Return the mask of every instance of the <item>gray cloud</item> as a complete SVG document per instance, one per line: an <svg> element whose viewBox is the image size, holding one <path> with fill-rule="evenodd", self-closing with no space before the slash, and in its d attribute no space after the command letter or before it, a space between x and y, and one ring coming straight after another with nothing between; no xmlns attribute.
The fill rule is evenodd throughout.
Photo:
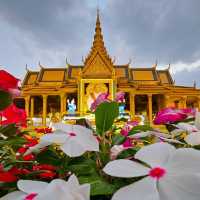
<svg viewBox="0 0 200 200"><path fill-rule="evenodd" d="M176 73L174 76L175 79L177 84L181 84L187 86L193 86L195 80L196 84L197 85L195 86L200 87L200 77L199 79L200 71L200 67L199 67L195 69L190 71L186 69Z"/></svg>
<svg viewBox="0 0 200 200"><path fill-rule="evenodd" d="M36 0L32 1L22 0L18 1L8 0L0 0L0 26L3 27L0 33L0 64L4 65L11 71L18 76L23 77L25 64L28 63L34 70L39 60L45 65L52 66L65 65L65 56L67 56L71 63L80 64L82 56L86 56L89 51L93 37L96 13L96 0ZM192 63L199 59L200 53L200 44L199 40L200 30L200 21L199 14L200 0L133 0L100 0L102 24L105 42L110 54L116 57L117 62L122 63L127 63L130 57L133 61L132 66L150 66L157 58L161 66L170 63L176 63L180 62L185 63ZM174 74L180 84L185 84L185 78L181 73L189 74L185 69ZM196 68L190 72L195 72L200 75L200 72ZM192 84L193 77L188 77L189 82Z"/></svg>

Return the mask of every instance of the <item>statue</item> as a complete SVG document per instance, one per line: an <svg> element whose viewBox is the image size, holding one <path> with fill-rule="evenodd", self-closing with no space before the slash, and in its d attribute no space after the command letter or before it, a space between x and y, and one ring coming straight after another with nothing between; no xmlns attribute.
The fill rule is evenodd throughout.
<svg viewBox="0 0 200 200"><path fill-rule="evenodd" d="M120 103L119 108L119 114L121 118L125 113L125 104L124 103Z"/></svg>
<svg viewBox="0 0 200 200"><path fill-rule="evenodd" d="M70 102L69 99L67 99L68 107L68 113L73 114L75 114L76 108L75 100L73 98Z"/></svg>

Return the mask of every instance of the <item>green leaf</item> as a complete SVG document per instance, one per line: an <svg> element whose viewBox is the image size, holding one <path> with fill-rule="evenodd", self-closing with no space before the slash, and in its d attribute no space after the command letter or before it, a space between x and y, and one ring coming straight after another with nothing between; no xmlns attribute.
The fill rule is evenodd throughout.
<svg viewBox="0 0 200 200"><path fill-rule="evenodd" d="M105 132L109 130L112 126L115 119L116 118L118 117L119 113L118 103L114 102L105 102L101 104L97 107L97 108L95 112L95 119L96 123L97 133L101 135Z"/></svg>
<svg viewBox="0 0 200 200"><path fill-rule="evenodd" d="M85 183L89 183L91 186L91 196L102 195L109 195L113 194L116 190L116 186L113 184L111 184L102 179L102 178L98 176L94 177L94 176L92 177L79 177L80 182L81 184Z"/></svg>
<svg viewBox="0 0 200 200"><path fill-rule="evenodd" d="M124 159L135 155L135 153L140 149L135 148L131 148L133 149L128 149L121 152L117 157L117 159Z"/></svg>
<svg viewBox="0 0 200 200"><path fill-rule="evenodd" d="M12 103L12 96L10 95L11 94L5 91L0 90L0 111L5 109L7 107Z"/></svg>
<svg viewBox="0 0 200 200"><path fill-rule="evenodd" d="M122 135L115 135L112 140L113 145L119 145L123 143L124 141L125 143L126 137Z"/></svg>
<svg viewBox="0 0 200 200"><path fill-rule="evenodd" d="M140 132L151 131L153 130L153 128L147 125L140 125L133 127L129 133L129 135L132 135Z"/></svg>
<svg viewBox="0 0 200 200"><path fill-rule="evenodd" d="M27 142L26 141L24 138L16 137L11 138L13 139L9 139L9 138L5 140L0 140L0 146L10 145L14 147L20 147Z"/></svg>
<svg viewBox="0 0 200 200"><path fill-rule="evenodd" d="M61 161L59 157L56 153L49 149L44 151L43 151L38 154L37 155L37 161L41 164L48 164L56 166L59 166L61 163Z"/></svg>
<svg viewBox="0 0 200 200"><path fill-rule="evenodd" d="M96 166L94 161L89 159L88 160L84 160L81 162L80 163L76 162L72 164L69 163L68 167L67 168L68 170L72 172L78 176L82 175L83 176L88 175L92 175L90 174L96 175Z"/></svg>

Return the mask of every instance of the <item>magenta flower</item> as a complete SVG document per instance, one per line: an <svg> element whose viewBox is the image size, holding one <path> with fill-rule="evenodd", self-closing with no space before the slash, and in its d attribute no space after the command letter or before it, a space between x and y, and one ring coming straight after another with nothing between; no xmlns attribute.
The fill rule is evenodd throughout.
<svg viewBox="0 0 200 200"><path fill-rule="evenodd" d="M194 112L192 109L180 109L170 108L166 108L162 110L158 112L158 113L154 120L154 124L158 125L161 124L172 123L184 120L185 119L189 116Z"/></svg>
<svg viewBox="0 0 200 200"><path fill-rule="evenodd" d="M130 126L126 124L121 130L120 134L121 132L121 136L122 135L126 137L128 136L128 134L131 129L131 127Z"/></svg>
<svg viewBox="0 0 200 200"><path fill-rule="evenodd" d="M124 102L125 98L125 93L121 91L116 93L115 101L119 103Z"/></svg>
<svg viewBox="0 0 200 200"><path fill-rule="evenodd" d="M109 98L108 100L109 94L110 93L101 93L91 105L90 109L93 113L99 105L104 102L110 102Z"/></svg>
<svg viewBox="0 0 200 200"><path fill-rule="evenodd" d="M187 114L189 116L193 116L194 117L196 113L196 110L192 108L183 108L185 109L180 109L181 112Z"/></svg>
<svg viewBox="0 0 200 200"><path fill-rule="evenodd" d="M127 137L127 138L123 144L122 144L124 149L128 149L133 147L132 140L132 139Z"/></svg>

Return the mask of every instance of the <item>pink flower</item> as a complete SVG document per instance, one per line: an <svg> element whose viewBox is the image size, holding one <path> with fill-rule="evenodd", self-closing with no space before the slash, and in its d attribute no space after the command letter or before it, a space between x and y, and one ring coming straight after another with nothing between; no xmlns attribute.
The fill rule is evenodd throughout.
<svg viewBox="0 0 200 200"><path fill-rule="evenodd" d="M128 121L127 124L133 127L136 126L140 125L139 124L139 122L137 121Z"/></svg>
<svg viewBox="0 0 200 200"><path fill-rule="evenodd" d="M99 95L98 96L94 102L92 103L90 108L93 113L99 105L104 102L109 102L111 101L107 98L109 97L109 93L102 93Z"/></svg>
<svg viewBox="0 0 200 200"><path fill-rule="evenodd" d="M157 125L161 124L172 123L184 120L185 119L190 115L191 115L192 111L188 109L180 109L170 108L166 108L162 110L158 112L158 113L154 120L154 124L158 124Z"/></svg>
<svg viewBox="0 0 200 200"><path fill-rule="evenodd" d="M125 93L121 91L116 93L115 101L121 103L119 102L123 102L125 98Z"/></svg>
<svg viewBox="0 0 200 200"><path fill-rule="evenodd" d="M19 89L9 89L8 91L12 96L14 98L20 96L21 93Z"/></svg>

